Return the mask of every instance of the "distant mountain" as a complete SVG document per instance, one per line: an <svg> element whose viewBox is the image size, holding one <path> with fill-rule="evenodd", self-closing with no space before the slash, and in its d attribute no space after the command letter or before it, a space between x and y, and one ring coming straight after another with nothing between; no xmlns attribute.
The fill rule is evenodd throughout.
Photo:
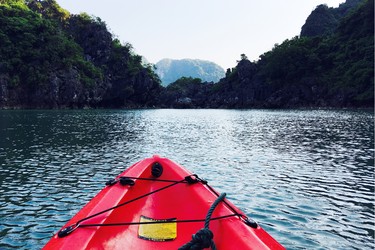
<svg viewBox="0 0 375 250"><path fill-rule="evenodd" d="M333 8L326 5L322 4L316 7L308 17L304 25L302 26L300 36L303 37L310 37L319 36L330 35L335 32L339 25L340 21L350 13L356 9L363 0L348 0L344 3L340 4L338 8Z"/></svg>
<svg viewBox="0 0 375 250"><path fill-rule="evenodd" d="M226 75L224 69L215 63L208 61L196 59L183 59L179 60L169 59L161 59L156 65L156 73L160 78L164 87L174 82L178 79L182 77L187 77L200 78L204 82L217 82Z"/></svg>

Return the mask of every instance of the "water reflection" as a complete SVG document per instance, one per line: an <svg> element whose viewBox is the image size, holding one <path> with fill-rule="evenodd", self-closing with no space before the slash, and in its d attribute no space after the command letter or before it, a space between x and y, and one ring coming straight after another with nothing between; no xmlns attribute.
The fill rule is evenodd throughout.
<svg viewBox="0 0 375 250"><path fill-rule="evenodd" d="M237 111L233 110L142 110L122 111L100 110L64 111L0 111L0 215L2 219L0 226L0 248L17 248L38 249L72 216L101 189L108 178L121 172L124 168L141 159L156 154L169 157L205 178L218 190L227 192L230 199L250 216L259 221L262 226L289 249L374 249L374 114L363 111L276 111L254 110Z"/></svg>

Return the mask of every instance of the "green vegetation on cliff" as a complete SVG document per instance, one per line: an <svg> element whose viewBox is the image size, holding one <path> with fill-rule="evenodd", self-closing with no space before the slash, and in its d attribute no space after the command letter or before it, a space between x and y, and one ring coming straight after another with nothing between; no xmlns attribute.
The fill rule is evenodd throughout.
<svg viewBox="0 0 375 250"><path fill-rule="evenodd" d="M161 96L161 103L164 107L187 108L199 108L206 107L206 98L210 95L210 91L213 85L212 83L205 83L199 78L186 77L182 77L166 87Z"/></svg>
<svg viewBox="0 0 375 250"><path fill-rule="evenodd" d="M83 53L81 49L73 40L63 33L53 21L44 18L37 13L29 9L23 1L1 1L0 16L0 38L1 42L0 53L0 67L2 76L10 79L10 84L15 87L22 85L32 88L38 88L47 84L51 73L60 70L65 70L75 66L79 70L81 79L88 79L85 83L89 84L89 80L101 77L101 72L93 67L93 65L83 59Z"/></svg>
<svg viewBox="0 0 375 250"><path fill-rule="evenodd" d="M160 81L150 67L144 67L141 63L141 57L133 53L131 45L122 45L109 33L105 23L98 18L92 17L84 13L77 15L71 15L53 0L38 1L34 0L25 1L19 0L0 0L0 106L41 107L72 107L95 106L142 106L155 105L156 95L160 90ZM152 97L150 93L154 93Z"/></svg>
<svg viewBox="0 0 375 250"><path fill-rule="evenodd" d="M261 76L274 88L290 92L291 86L295 90L305 88L305 91L311 90L309 94L300 95L302 99L311 103L318 100L320 105L339 106L372 106L374 99L374 29L374 0L365 0L357 9L341 20L336 30L328 36L323 36L294 38L274 47L273 50L262 55L259 64Z"/></svg>

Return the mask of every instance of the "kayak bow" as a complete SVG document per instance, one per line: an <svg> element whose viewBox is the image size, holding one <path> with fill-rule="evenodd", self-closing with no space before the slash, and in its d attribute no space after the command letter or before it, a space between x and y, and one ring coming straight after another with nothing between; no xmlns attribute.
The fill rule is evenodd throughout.
<svg viewBox="0 0 375 250"><path fill-rule="evenodd" d="M127 169L116 178L107 182L105 187L70 220L57 234L53 236L43 249L155 249L178 249L183 250L208 248L215 249L283 249L285 248L256 223L229 201L225 197L224 193L220 195L206 182L169 159L154 156L138 162Z"/></svg>

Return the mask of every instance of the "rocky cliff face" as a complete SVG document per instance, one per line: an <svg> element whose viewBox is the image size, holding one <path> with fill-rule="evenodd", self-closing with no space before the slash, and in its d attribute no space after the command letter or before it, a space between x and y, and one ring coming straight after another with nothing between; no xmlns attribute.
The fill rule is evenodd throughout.
<svg viewBox="0 0 375 250"><path fill-rule="evenodd" d="M101 102L106 88L95 87L91 88L86 86L79 81L80 78L78 70L72 69L66 71L56 71L49 74L49 78L44 85L36 87L14 86L10 86L11 79L2 74L0 78L0 107L5 108L73 108L92 107Z"/></svg>
<svg viewBox="0 0 375 250"><path fill-rule="evenodd" d="M246 59L242 59L235 68L230 71L227 71L226 77L221 80L217 85L216 88L208 100L208 106L216 108L230 108L253 107L260 107L265 97L271 90L270 88L264 85L257 74L258 70L257 64L253 63Z"/></svg>
<svg viewBox="0 0 375 250"><path fill-rule="evenodd" d="M130 44L122 45L118 40L113 39L104 22L98 18L92 17L84 13L79 15L71 15L66 11L60 8L54 0L42 1L31 0L27 1L2 0L0 4L0 35L2 42L0 49L0 108L13 107L33 108L96 107L141 107L155 105L161 88L160 81L151 68L142 65L141 56L134 54Z"/></svg>

